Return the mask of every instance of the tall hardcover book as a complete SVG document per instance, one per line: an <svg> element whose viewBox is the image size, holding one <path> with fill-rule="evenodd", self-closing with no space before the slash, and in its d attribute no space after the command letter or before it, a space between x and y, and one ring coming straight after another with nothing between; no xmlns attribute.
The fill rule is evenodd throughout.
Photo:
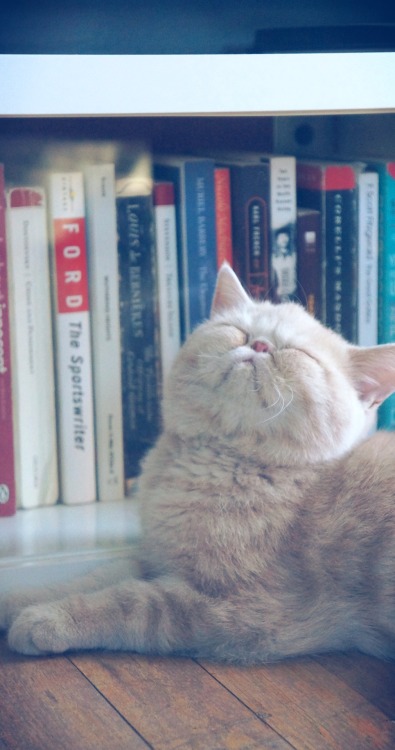
<svg viewBox="0 0 395 750"><path fill-rule="evenodd" d="M177 238L179 265L181 329L183 339L201 322L210 316L211 302L215 287L217 270L217 257L215 211L214 162L212 158L188 157L175 157L157 158L154 174L157 180L167 180L174 184L175 192L177 227Z"/></svg>
<svg viewBox="0 0 395 750"><path fill-rule="evenodd" d="M379 289L378 296L378 337L379 343L395 343L395 160L379 160L369 164L368 168L377 172L379 181L379 274L378 285ZM391 395L382 405L379 410L378 423L380 428L394 430L395 426L395 396Z"/></svg>
<svg viewBox="0 0 395 750"><path fill-rule="evenodd" d="M13 363L15 443L17 503L19 507L28 508L54 504L58 499L58 474L54 371L48 236L47 229L47 212L45 194L42 188L16 187L7 191L7 218L10 271L12 341Z"/></svg>
<svg viewBox="0 0 395 750"><path fill-rule="evenodd" d="M16 509L16 473L14 449L14 426L13 409L14 393L12 377L10 316L10 299L8 273L8 261L6 227L4 167L0 163L0 517L15 515Z"/></svg>
<svg viewBox="0 0 395 750"><path fill-rule="evenodd" d="M310 314L320 320L322 315L322 294L321 271L321 215L319 210L298 208L297 213L297 266L298 296L299 300L306 308Z"/></svg>
<svg viewBox="0 0 395 750"><path fill-rule="evenodd" d="M179 350L181 342L181 336L179 306L179 287L178 278L177 255L176 212L175 206L174 185L168 182L159 182L154 185L154 199L155 233L158 281L158 297L160 344L161 376L163 380L167 378L174 360Z"/></svg>
<svg viewBox="0 0 395 750"><path fill-rule="evenodd" d="M379 236L379 181L377 172L365 171L358 176L358 270L357 293L358 328L357 343L362 346L375 346L378 341L378 258Z"/></svg>
<svg viewBox="0 0 395 750"><path fill-rule="evenodd" d="M215 202L216 228L217 256L217 267L220 268L223 263L227 262L232 268L233 264L232 216L230 169L227 167L220 167L216 166L214 170Z"/></svg>
<svg viewBox="0 0 395 750"><path fill-rule="evenodd" d="M117 213L120 298L123 430L125 477L127 491L132 480L138 473L141 458L157 437L159 426L159 341L157 299L157 281L153 207L152 194L135 194L134 177L117 181Z"/></svg>
<svg viewBox="0 0 395 750"><path fill-rule="evenodd" d="M300 161L297 165L298 204L302 207L313 208L321 211L322 231L322 285L323 317L324 323L342 335L351 342L357 342L357 307L356 303L357 243L357 175L360 170L352 164L311 161Z"/></svg>
<svg viewBox="0 0 395 750"><path fill-rule="evenodd" d="M93 348L92 352L97 466L97 496L99 501L113 501L124 497L124 473L123 450L121 358L117 235L115 180L115 166L111 163L93 165L85 168L86 216L90 304Z"/></svg>
<svg viewBox="0 0 395 750"><path fill-rule="evenodd" d="M59 436L61 501L67 504L81 504L96 501L95 447L90 308L89 303L84 184L82 172L57 172L50 175L51 216L55 280L56 358L58 431Z"/></svg>

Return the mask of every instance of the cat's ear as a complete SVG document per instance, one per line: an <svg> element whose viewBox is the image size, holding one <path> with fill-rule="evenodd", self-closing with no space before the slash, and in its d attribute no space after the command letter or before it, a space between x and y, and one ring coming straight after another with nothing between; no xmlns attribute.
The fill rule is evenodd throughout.
<svg viewBox="0 0 395 750"><path fill-rule="evenodd" d="M238 278L230 266L226 262L221 265L218 273L216 286L211 307L211 316L217 313L220 313L235 307L244 306L252 301L245 291Z"/></svg>
<svg viewBox="0 0 395 750"><path fill-rule="evenodd" d="M350 347L350 352L351 372L354 383L362 401L370 407L378 406L389 396L395 392L395 345L389 344L366 348L360 347Z"/></svg>

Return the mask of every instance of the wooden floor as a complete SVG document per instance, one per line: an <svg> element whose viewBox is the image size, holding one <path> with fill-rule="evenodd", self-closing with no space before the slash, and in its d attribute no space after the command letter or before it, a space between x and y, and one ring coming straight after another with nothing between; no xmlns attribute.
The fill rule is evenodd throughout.
<svg viewBox="0 0 395 750"><path fill-rule="evenodd" d="M266 667L238 668L180 659L148 658L134 655L97 652L47 658L27 658L10 653L3 638L0 642L0 750L143 750L147 748L158 750L250 750L267 748L271 750L338 750L395 749L395 665L357 654L309 658Z"/></svg>

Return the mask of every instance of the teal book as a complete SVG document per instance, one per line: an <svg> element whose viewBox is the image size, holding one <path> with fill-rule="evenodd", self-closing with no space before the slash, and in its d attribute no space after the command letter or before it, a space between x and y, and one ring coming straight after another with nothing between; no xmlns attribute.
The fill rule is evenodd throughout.
<svg viewBox="0 0 395 750"><path fill-rule="evenodd" d="M395 160L379 160L369 165L370 168L376 170L379 176L379 270L378 319L378 343L395 343ZM395 430L395 393L383 403L379 411L378 426L383 429Z"/></svg>

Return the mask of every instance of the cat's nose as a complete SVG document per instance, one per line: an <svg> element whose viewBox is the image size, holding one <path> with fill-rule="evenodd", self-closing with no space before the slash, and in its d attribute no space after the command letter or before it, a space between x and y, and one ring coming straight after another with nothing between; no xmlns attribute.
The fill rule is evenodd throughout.
<svg viewBox="0 0 395 750"><path fill-rule="evenodd" d="M261 353L270 352L271 348L269 343L265 341L261 340L256 340L251 343L251 348L255 351L259 353Z"/></svg>

